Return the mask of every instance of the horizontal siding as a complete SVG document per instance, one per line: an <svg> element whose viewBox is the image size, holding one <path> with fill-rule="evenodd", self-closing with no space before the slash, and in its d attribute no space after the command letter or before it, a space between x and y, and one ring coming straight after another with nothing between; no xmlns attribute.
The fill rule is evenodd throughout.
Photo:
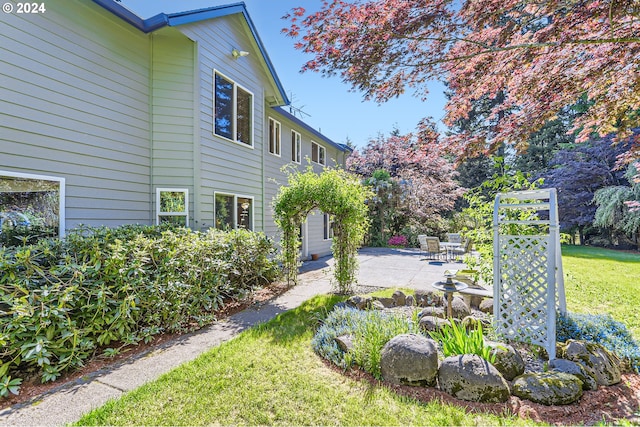
<svg viewBox="0 0 640 427"><path fill-rule="evenodd" d="M153 125L153 187L188 189L189 193L189 217L194 219L194 175L194 128L195 124L194 113L194 43L175 29L164 28L153 35L153 75L152 107ZM154 212L156 207L154 199Z"/></svg>
<svg viewBox="0 0 640 427"><path fill-rule="evenodd" d="M213 224L213 204L215 191L252 197L254 201L254 229L263 231L263 161L262 157L264 104L263 93L267 78L260 64L261 59L254 41L249 37L243 18L236 15L178 27L184 34L198 43L200 76L199 112L201 151L200 163L201 185L198 196L201 202L202 220L205 224ZM214 71L220 72L253 94L254 110L253 149L217 136L213 134ZM233 47L252 52L249 56L236 60L230 55Z"/></svg>
<svg viewBox="0 0 640 427"><path fill-rule="evenodd" d="M308 255L314 254L325 255L331 253L331 248L332 240L324 240L324 221L323 214L316 209L315 214L307 216L307 241Z"/></svg>
<svg viewBox="0 0 640 427"><path fill-rule="evenodd" d="M66 178L66 216L68 229L79 223L95 225L114 225L133 222L150 223L150 197L149 50L148 37L93 3L75 0L47 0L47 13L35 15L4 14L0 16L3 38L0 48L0 170L49 175Z"/></svg>
<svg viewBox="0 0 640 427"><path fill-rule="evenodd" d="M319 138L270 108L266 108L267 116L281 122L281 158L268 153L268 146L264 149L265 161L265 202L268 206L265 210L265 234L277 239L279 231L273 219L273 208L272 201L282 185L287 185L287 176L280 170L283 166L296 163L291 162L291 131L294 130L301 134L301 140L302 157L301 164L296 166L300 170L304 170L309 164L307 160L311 158L311 146L313 141L326 148L327 164L331 166L336 166L336 159L342 161L344 154L329 144L323 144ZM309 253L325 254L330 253L331 241L324 241L324 227L322 215L309 215L307 229L307 242ZM323 170L321 166L313 164L313 168L317 172ZM268 135L263 136L266 140Z"/></svg>

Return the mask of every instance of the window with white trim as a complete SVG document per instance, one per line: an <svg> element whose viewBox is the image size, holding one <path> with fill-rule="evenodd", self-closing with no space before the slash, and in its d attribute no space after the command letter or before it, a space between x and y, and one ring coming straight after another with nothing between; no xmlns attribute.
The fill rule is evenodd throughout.
<svg viewBox="0 0 640 427"><path fill-rule="evenodd" d="M215 71L214 82L214 133L224 138L253 147L253 94L226 77Z"/></svg>
<svg viewBox="0 0 640 427"><path fill-rule="evenodd" d="M11 227L24 227L38 229L38 235L64 237L65 207L65 178L10 172L0 171L0 233Z"/></svg>
<svg viewBox="0 0 640 427"><path fill-rule="evenodd" d="M269 153L273 154L280 157L281 149L281 123L271 118L269 118Z"/></svg>
<svg viewBox="0 0 640 427"><path fill-rule="evenodd" d="M222 230L228 230L238 228L253 230L253 198L249 197L230 194L219 193L215 193L214 196L215 201L214 208L215 228Z"/></svg>
<svg viewBox="0 0 640 427"><path fill-rule="evenodd" d="M189 205L188 194L188 189L174 188L156 188L156 224L169 223L180 226L189 227L188 209Z"/></svg>
<svg viewBox="0 0 640 427"><path fill-rule="evenodd" d="M334 225L333 216L331 215L326 213L323 215L324 233L324 240L329 240L333 238L334 237L333 230L333 223Z"/></svg>
<svg viewBox="0 0 640 427"><path fill-rule="evenodd" d="M296 163L301 164L301 134L293 129L291 132L291 160Z"/></svg>
<svg viewBox="0 0 640 427"><path fill-rule="evenodd" d="M326 151L324 147L312 141L312 161L318 164L322 165L326 165Z"/></svg>

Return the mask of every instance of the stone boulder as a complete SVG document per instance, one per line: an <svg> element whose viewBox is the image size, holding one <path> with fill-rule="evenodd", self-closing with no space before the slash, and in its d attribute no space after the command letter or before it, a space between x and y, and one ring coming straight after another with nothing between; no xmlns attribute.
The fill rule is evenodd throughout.
<svg viewBox="0 0 640 427"><path fill-rule="evenodd" d="M444 307L424 307L418 315L419 317L430 316L442 318L446 318L446 315Z"/></svg>
<svg viewBox="0 0 640 427"><path fill-rule="evenodd" d="M590 375L582 364L563 359L555 359L549 362L549 369L556 372L561 372L573 375L579 378L583 383L583 390L596 390L598 385L595 379Z"/></svg>
<svg viewBox="0 0 640 427"><path fill-rule="evenodd" d="M514 380L512 391L515 396L545 405L564 405L574 403L582 396L583 388L582 382L578 377L566 373L549 371L551 372L544 372L528 373L520 376Z"/></svg>
<svg viewBox="0 0 640 427"><path fill-rule="evenodd" d="M395 301L393 298L381 297L373 297L374 302L375 301L379 301L384 307L385 308L392 308L396 306Z"/></svg>
<svg viewBox="0 0 640 427"><path fill-rule="evenodd" d="M479 305L479 310L484 313L493 314L494 308L494 302L493 298L487 298L482 300L482 301Z"/></svg>
<svg viewBox="0 0 640 427"><path fill-rule="evenodd" d="M481 324L484 330L485 330L491 326L491 321L485 318L479 318L472 315L462 318L461 324L467 331L477 329Z"/></svg>
<svg viewBox="0 0 640 427"><path fill-rule="evenodd" d="M370 297L364 297L356 295L347 299L346 303L348 306L356 308L360 310L365 310L370 308L372 302L372 298Z"/></svg>
<svg viewBox="0 0 640 427"><path fill-rule="evenodd" d="M461 297L455 296L452 301L452 317L458 319L462 319L470 315L471 313L470 309Z"/></svg>
<svg viewBox="0 0 640 427"><path fill-rule="evenodd" d="M430 331L436 331L440 329L445 325L448 326L452 326L449 320L433 316L422 316L419 321L419 326L421 330L429 332Z"/></svg>
<svg viewBox="0 0 640 427"><path fill-rule="evenodd" d="M391 308L392 306L387 307L383 302L377 299L374 299L371 303L371 309L378 310L384 310L387 308Z"/></svg>
<svg viewBox="0 0 640 427"><path fill-rule="evenodd" d="M392 298L395 306L404 306L406 303L406 299L407 297L405 293L399 290L397 290L392 294Z"/></svg>
<svg viewBox="0 0 640 427"><path fill-rule="evenodd" d="M433 340L417 334L401 334L391 339L382 349L380 365L383 378L388 381L397 384L428 386L434 386L438 370L438 364L437 343Z"/></svg>
<svg viewBox="0 0 640 427"><path fill-rule="evenodd" d="M459 399L478 402L494 403L507 401L510 395L509 385L497 369L491 364L477 355L466 354L458 356L451 356L444 359L438 372L438 381L440 389Z"/></svg>
<svg viewBox="0 0 640 427"><path fill-rule="evenodd" d="M412 306L416 305L414 296L412 295L408 295L407 297L406 295L405 304L407 306Z"/></svg>
<svg viewBox="0 0 640 427"><path fill-rule="evenodd" d="M342 351L346 353L350 352L353 348L354 347L353 338L351 335L341 335L335 338L334 339L334 340L338 346Z"/></svg>
<svg viewBox="0 0 640 427"><path fill-rule="evenodd" d="M611 385L616 384L621 381L620 361L617 356L610 352L600 344L588 342L572 340L568 340L565 344L560 346L560 357L582 364L586 370L596 381L600 385Z"/></svg>
<svg viewBox="0 0 640 427"><path fill-rule="evenodd" d="M503 376L507 380L511 381L515 378L524 373L525 369L525 363L519 352L515 348L508 344L488 341L485 344L493 348L496 356L495 360L493 364L496 368Z"/></svg>
<svg viewBox="0 0 640 427"><path fill-rule="evenodd" d="M428 290L415 290L415 296L416 304L421 307L436 306L442 306L443 302L442 296L432 291Z"/></svg>

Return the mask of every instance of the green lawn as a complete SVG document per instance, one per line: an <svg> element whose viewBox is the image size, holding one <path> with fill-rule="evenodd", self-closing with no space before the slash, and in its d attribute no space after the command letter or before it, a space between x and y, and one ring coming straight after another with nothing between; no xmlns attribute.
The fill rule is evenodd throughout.
<svg viewBox="0 0 640 427"><path fill-rule="evenodd" d="M283 314L262 326L246 331L236 338L216 348L116 401L112 401L77 421L79 425L343 425L532 425L520 419L481 414L470 414L460 408L435 402L424 404L406 397L400 397L386 388L352 380L335 370L329 369L311 349L310 343L318 316L338 299L325 296L314 298L295 310Z"/></svg>
<svg viewBox="0 0 640 427"><path fill-rule="evenodd" d="M339 299L323 295L310 300L297 309L283 314L269 322L246 332L152 382L92 412L78 421L78 425L406 425L523 425L532 423L509 416L500 417L486 414L470 414L457 407L433 402L426 404L396 395L383 386L354 381L329 368L312 352L310 343L317 320ZM640 337L640 319L636 311L640 304L640 256L599 249L563 246L563 260L568 311L590 313L608 313L629 327L636 337Z"/></svg>
<svg viewBox="0 0 640 427"><path fill-rule="evenodd" d="M608 313L628 327L636 340L640 340L640 273L640 254L623 252L591 247L571 246L563 246L562 250L565 279L565 292L567 300L567 309L572 312L597 314Z"/></svg>

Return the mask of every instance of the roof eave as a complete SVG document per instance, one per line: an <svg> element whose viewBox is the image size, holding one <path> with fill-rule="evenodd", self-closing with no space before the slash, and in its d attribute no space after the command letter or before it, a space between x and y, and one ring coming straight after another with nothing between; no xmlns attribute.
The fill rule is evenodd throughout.
<svg viewBox="0 0 640 427"><path fill-rule="evenodd" d="M97 4L123 20L143 32L148 33L163 27L169 25L168 16L163 13L153 16L147 19L143 19L119 3L113 0L92 0Z"/></svg>
<svg viewBox="0 0 640 427"><path fill-rule="evenodd" d="M230 15L240 13L242 14L248 26L264 60L268 70L273 79L276 89L281 97L275 101L281 105L288 105L290 101L279 78L254 25L248 13L244 2L233 3L231 4L189 11L167 14L162 13L146 19L143 19L119 3L114 0L93 0L94 2L125 21L136 28L146 33L152 32L166 26L177 26Z"/></svg>
<svg viewBox="0 0 640 427"><path fill-rule="evenodd" d="M316 136L321 139L325 142L344 152L353 152L353 149L346 144L336 143L306 123L292 114L288 112L282 107L271 107L277 112Z"/></svg>

